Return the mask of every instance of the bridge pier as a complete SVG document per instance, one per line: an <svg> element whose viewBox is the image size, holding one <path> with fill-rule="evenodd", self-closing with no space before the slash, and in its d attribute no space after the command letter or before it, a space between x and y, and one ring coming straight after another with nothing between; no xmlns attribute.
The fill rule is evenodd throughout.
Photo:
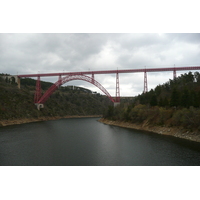
<svg viewBox="0 0 200 200"><path fill-rule="evenodd" d="M144 93L148 92L147 81L147 74L145 69L144 74L144 92L143 90Z"/></svg>
<svg viewBox="0 0 200 200"><path fill-rule="evenodd" d="M92 73L92 84L94 84L94 73Z"/></svg>
<svg viewBox="0 0 200 200"><path fill-rule="evenodd" d="M21 86L20 83L20 77L16 75L5 75L1 77L3 78L3 79L8 82L12 84L13 83L17 83L19 90Z"/></svg>
<svg viewBox="0 0 200 200"><path fill-rule="evenodd" d="M61 85L62 81L62 77L63 76L59 75L58 80L59 86L60 84ZM58 87L59 88L61 86Z"/></svg>
<svg viewBox="0 0 200 200"><path fill-rule="evenodd" d="M39 75L36 83L36 90L34 98L34 102L37 103L42 95L41 90L41 86L40 77Z"/></svg>
<svg viewBox="0 0 200 200"><path fill-rule="evenodd" d="M176 69L174 67L173 74L173 78L176 79Z"/></svg>
<svg viewBox="0 0 200 200"><path fill-rule="evenodd" d="M119 74L117 71L116 76L116 102L120 102L120 95L119 82Z"/></svg>
<svg viewBox="0 0 200 200"><path fill-rule="evenodd" d="M44 108L44 104L40 104L36 103L35 104L38 110L41 110L39 109Z"/></svg>

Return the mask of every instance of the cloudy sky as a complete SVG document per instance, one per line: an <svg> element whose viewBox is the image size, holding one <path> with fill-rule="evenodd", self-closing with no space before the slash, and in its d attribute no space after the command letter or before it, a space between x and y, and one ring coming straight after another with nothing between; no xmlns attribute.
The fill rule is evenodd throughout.
<svg viewBox="0 0 200 200"><path fill-rule="evenodd" d="M60 72L70 72L103 70L126 69L148 68L182 66L189 66L200 65L200 34L162 34L146 33L142 34L138 33L118 33L106 34L100 33L99 34L93 33L89 34L85 33L78 33L74 34L70 33L55 34L51 33L39 34L35 33L15 34L0 33L0 73L19 74L45 73ZM120 92L121 96L131 96L139 94L143 91L144 73L136 73L134 74L120 74ZM156 85L161 84L173 78L173 73L163 72L165 73L148 73L148 89L154 88ZM95 79L101 83L108 91L111 95L115 95L115 82L116 84L115 74L111 75L96 75ZM94 91L100 92L99 89L88 83L79 81L71 81L67 85L76 85L89 88ZM55 82L57 78L46 78L42 80ZM186 72L177 72L178 75Z"/></svg>

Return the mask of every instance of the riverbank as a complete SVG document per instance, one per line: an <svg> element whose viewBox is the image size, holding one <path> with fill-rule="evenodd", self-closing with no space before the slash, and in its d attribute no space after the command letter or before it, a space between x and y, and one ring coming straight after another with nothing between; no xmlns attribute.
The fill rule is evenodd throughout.
<svg viewBox="0 0 200 200"><path fill-rule="evenodd" d="M177 127L153 126L149 126L148 123L139 124L135 124L127 122L119 121L113 121L102 118L98 120L98 121L105 124L116 126L133 129L146 131L150 132L164 135L168 135L193 141L198 142L200 142L200 132L198 131L193 131L187 130L181 127ZM57 116L52 117L48 116L47 117L31 118L19 119L7 120L1 120L0 123L0 127L3 126L7 126L21 124L29 123L33 122L46 121L57 120L61 119L74 118L85 118L92 117L90 118L97 117L103 117L100 115L93 115L83 116L77 115L73 115L71 116L61 116L63 117Z"/></svg>
<svg viewBox="0 0 200 200"><path fill-rule="evenodd" d="M54 116L52 117L48 116L44 117L46 116L35 118L29 118L21 119L5 120L1 120L0 123L0 127L3 126L15 125L20 124L31 123L31 122L48 121L61 119L74 118L85 118L92 117L90 118L95 117L103 117L100 115L91 115L85 116L75 115L69 116L70 115L66 116L61 116L63 117L58 116Z"/></svg>
<svg viewBox="0 0 200 200"><path fill-rule="evenodd" d="M98 120L99 122L104 123L110 125L133 129L146 131L164 135L168 135L172 136L189 140L197 142L200 142L200 132L198 131L193 131L187 130L181 127L174 127L156 126L151 126L146 122L142 124L135 124L127 122L119 121L114 121L101 118L102 119Z"/></svg>

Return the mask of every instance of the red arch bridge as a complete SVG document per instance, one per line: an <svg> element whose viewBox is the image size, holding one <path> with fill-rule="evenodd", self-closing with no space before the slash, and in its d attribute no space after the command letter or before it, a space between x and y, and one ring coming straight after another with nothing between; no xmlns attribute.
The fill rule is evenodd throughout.
<svg viewBox="0 0 200 200"><path fill-rule="evenodd" d="M37 79L36 86L36 90L34 99L34 103L37 105L38 109L39 109L44 106L44 104L53 92L57 89L62 85L70 81L75 80L80 80L88 82L94 85L100 89L114 104L114 105L118 105L120 102L120 97L119 78L119 74L122 73L136 73L143 72L144 74L144 92L145 94L148 90L147 81L147 72L161 72L172 71L173 73L173 78L176 78L176 72L179 71L185 71L200 70L200 66L190 66L186 67L182 67L162 68L153 68L137 69L117 70L113 70L95 71L73 72L51 73L36 74L32 74L18 75L18 85L20 89L20 78L32 77L36 77ZM95 74L116 74L116 96L112 97L106 89L97 81L94 79ZM43 77L49 77L52 76L57 76L59 80L55 83L42 95L41 89L40 78Z"/></svg>

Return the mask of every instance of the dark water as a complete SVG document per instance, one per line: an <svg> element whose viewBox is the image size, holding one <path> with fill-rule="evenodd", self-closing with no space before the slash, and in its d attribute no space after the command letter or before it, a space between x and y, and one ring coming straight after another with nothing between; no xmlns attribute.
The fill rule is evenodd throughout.
<svg viewBox="0 0 200 200"><path fill-rule="evenodd" d="M29 165L33 166L37 165L42 166L68 166L72 165L73 166L124 166L129 165L133 166L137 165L142 166L182 166L200 165L200 144L180 139L139 131L111 126L97 122L97 118L83 118L81 119L65 119L45 122L41 122L5 127L0 127L0 165L4 165L8 166L12 165L17 166Z"/></svg>

